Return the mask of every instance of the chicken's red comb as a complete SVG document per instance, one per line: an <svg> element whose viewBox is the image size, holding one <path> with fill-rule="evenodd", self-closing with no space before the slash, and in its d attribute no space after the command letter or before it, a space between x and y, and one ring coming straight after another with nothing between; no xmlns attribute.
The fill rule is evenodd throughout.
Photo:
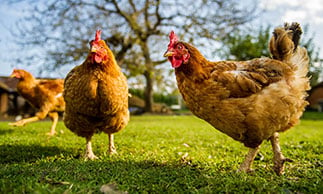
<svg viewBox="0 0 323 194"><path fill-rule="evenodd" d="M101 40L101 32L103 31L99 30L96 30L95 41L97 41Z"/></svg>
<svg viewBox="0 0 323 194"><path fill-rule="evenodd" d="M169 45L167 46L169 47L173 47L174 44L178 42L178 38L176 34L175 35L174 31L171 31L169 35L170 41Z"/></svg>

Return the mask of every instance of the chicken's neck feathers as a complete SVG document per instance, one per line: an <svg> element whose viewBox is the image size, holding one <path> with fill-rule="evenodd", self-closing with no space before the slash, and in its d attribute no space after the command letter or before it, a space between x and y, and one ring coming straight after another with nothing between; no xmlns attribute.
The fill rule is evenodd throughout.
<svg viewBox="0 0 323 194"><path fill-rule="evenodd" d="M208 72L206 67L212 65L212 62L208 61L204 56L200 55L195 56L194 54L191 54L191 56L189 60L186 64L183 64L179 67L175 69L175 72L176 76L182 76L186 78L187 79L191 79L195 81L193 82L202 82L206 80L210 77L210 72Z"/></svg>
<svg viewBox="0 0 323 194"><path fill-rule="evenodd" d="M116 61L114 57L108 57L108 59L103 61L99 64L95 64L94 61L93 63L90 57L88 57L86 61L83 64L87 70L93 71L96 72L96 71L100 72L104 72L104 73L114 77L119 76L121 71L119 66Z"/></svg>
<svg viewBox="0 0 323 194"><path fill-rule="evenodd" d="M29 77L25 77L23 80L19 80L19 81L17 85L17 89L20 91L27 91L25 90L29 91L35 88L37 84L39 81L32 76L27 76Z"/></svg>
<svg viewBox="0 0 323 194"><path fill-rule="evenodd" d="M19 94L23 97L29 102L33 101L33 100L35 97L36 96L35 89L37 86L37 80L33 79L35 80L31 80L27 81L28 80L19 81L17 86L17 90Z"/></svg>

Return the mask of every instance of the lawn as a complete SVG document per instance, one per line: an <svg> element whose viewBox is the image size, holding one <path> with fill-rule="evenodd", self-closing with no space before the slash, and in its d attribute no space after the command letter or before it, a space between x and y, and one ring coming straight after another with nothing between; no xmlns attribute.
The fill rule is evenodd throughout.
<svg viewBox="0 0 323 194"><path fill-rule="evenodd" d="M112 192L119 193L259 193L323 193L322 181L323 159L323 114L313 113L306 113L300 124L287 132L281 134L281 145L284 155L294 160L294 162L286 164L285 174L279 177L271 170L272 164L272 155L270 143L264 142L261 149L261 154L265 157L255 161L254 166L255 172L248 174L236 172L247 151L244 146L216 130L203 121L191 116L133 116L125 129L115 135L115 141L118 151L118 155L110 156L107 153L108 138L106 134L98 134L93 137L93 152L101 159L93 161L84 161L82 157L85 149L85 139L75 135L65 128L63 121L57 125L58 135L50 138L45 135L49 131L51 122L47 121L39 122L17 128L9 127L7 122L0 122L0 193L100 193L100 189L103 185Z"/></svg>

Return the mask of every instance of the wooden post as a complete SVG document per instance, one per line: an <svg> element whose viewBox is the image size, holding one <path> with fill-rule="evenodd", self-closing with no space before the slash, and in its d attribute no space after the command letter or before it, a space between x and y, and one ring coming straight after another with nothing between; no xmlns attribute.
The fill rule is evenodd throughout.
<svg viewBox="0 0 323 194"><path fill-rule="evenodd" d="M8 94L4 92L5 93L0 94L0 114L2 115L6 113L7 113L8 109Z"/></svg>

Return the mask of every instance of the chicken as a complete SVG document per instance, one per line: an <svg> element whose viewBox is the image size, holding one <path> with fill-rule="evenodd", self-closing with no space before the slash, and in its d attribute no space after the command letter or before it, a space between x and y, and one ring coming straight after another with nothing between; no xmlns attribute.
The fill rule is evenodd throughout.
<svg viewBox="0 0 323 194"><path fill-rule="evenodd" d="M20 95L25 98L28 103L35 108L39 109L35 116L18 121L13 123L9 123L9 125L14 126L23 126L28 123L44 119L47 115L51 118L52 122L51 131L47 134L51 136L56 133L55 129L59 118L58 112L63 112L65 108L65 103L62 95L63 93L63 89L64 79L55 79L51 80L41 79L36 79L28 72L24 70L20 69L14 69L10 77L18 78L17 90Z"/></svg>
<svg viewBox="0 0 323 194"><path fill-rule="evenodd" d="M91 139L94 134L98 132L104 132L108 134L109 138L109 153L112 154L116 153L116 149L114 145L114 136L113 134L123 129L127 124L129 120L128 101L128 90L127 81L116 61L112 52L106 44L104 40L101 40L101 30L96 31L95 39L90 42L90 51L85 61L80 65L72 69L67 75L65 79L64 91L63 95L66 102L66 110L63 119L66 126L68 128L76 134L86 138L86 148L85 159L97 159L92 150Z"/></svg>
<svg viewBox="0 0 323 194"><path fill-rule="evenodd" d="M227 61L211 62L204 58L200 52L193 46L185 42L179 41L174 32L170 32L170 42L164 56L168 58L174 68L178 87L188 108L198 117L206 121L220 131L226 134L235 140L242 142L245 146L250 149L238 171L247 172L252 170L251 168L253 161L259 150L261 143L265 140L270 140L271 142L274 154L273 160L274 164L274 170L277 174L281 174L284 169L284 162L291 160L284 157L279 144L279 133L287 130L298 123L299 119L308 103L305 100L306 92L309 88L309 79L307 76L309 60L306 49L298 46L299 39L302 32L301 28L298 23L292 23L291 25L286 23L284 27L279 27L274 30L273 36L270 41L270 51L273 55L273 59L264 57L246 61Z"/></svg>

